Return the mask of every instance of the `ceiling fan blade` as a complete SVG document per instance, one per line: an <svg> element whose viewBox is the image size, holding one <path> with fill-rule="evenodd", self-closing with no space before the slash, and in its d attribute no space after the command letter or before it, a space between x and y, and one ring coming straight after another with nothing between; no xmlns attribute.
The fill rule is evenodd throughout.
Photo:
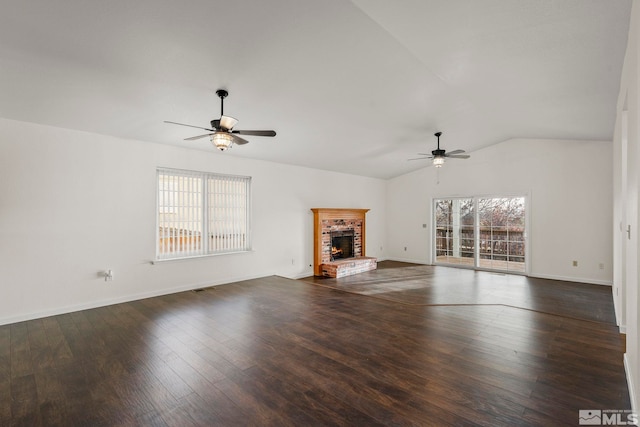
<svg viewBox="0 0 640 427"><path fill-rule="evenodd" d="M408 159L408 161L421 160L428 160L431 158L429 157L423 157L419 158L416 158Z"/></svg>
<svg viewBox="0 0 640 427"><path fill-rule="evenodd" d="M466 159L470 158L470 155L462 154L454 155L450 155L448 154L444 156L450 158L464 159Z"/></svg>
<svg viewBox="0 0 640 427"><path fill-rule="evenodd" d="M447 157L449 155L453 155L465 153L465 151L460 149L459 149L457 150L456 150L446 153Z"/></svg>
<svg viewBox="0 0 640 427"><path fill-rule="evenodd" d="M254 136L261 136L272 137L276 136L276 132L272 130L233 130L232 133L234 134L238 134Z"/></svg>
<svg viewBox="0 0 640 427"><path fill-rule="evenodd" d="M213 135L213 133L209 133L209 134L200 135L187 138L183 139L186 141L190 141L195 140L206 137Z"/></svg>
<svg viewBox="0 0 640 427"><path fill-rule="evenodd" d="M166 123L184 126L191 127L208 131L215 132L215 131L216 130L192 125L180 123L169 121L164 121L164 123Z"/></svg>
<svg viewBox="0 0 640 427"><path fill-rule="evenodd" d="M232 117L226 116L223 115L220 119L219 123L220 127L221 127L227 130L231 130L238 122L238 120Z"/></svg>
<svg viewBox="0 0 640 427"><path fill-rule="evenodd" d="M238 136L232 134L231 136L232 136L234 144L241 145L248 144L246 143L250 142Z"/></svg>

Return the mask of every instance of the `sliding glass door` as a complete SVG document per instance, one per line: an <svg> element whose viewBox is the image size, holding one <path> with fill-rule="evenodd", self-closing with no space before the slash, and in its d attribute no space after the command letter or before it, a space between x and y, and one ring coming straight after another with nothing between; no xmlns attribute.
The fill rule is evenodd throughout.
<svg viewBox="0 0 640 427"><path fill-rule="evenodd" d="M526 203L525 197L475 197L473 198L451 198L434 200L434 264L463 265L482 269L526 273Z"/></svg>

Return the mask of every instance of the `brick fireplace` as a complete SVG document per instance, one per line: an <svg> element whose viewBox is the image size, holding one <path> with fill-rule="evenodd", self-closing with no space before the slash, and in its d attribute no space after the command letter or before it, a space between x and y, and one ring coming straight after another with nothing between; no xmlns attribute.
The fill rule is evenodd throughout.
<svg viewBox="0 0 640 427"><path fill-rule="evenodd" d="M365 248L366 226L365 215L368 209L313 208L314 218L314 275L318 276L341 277L377 268L377 259L365 256ZM346 235L350 237L349 243L343 249L338 242L343 241ZM337 256L342 253L345 248L349 248L349 257Z"/></svg>

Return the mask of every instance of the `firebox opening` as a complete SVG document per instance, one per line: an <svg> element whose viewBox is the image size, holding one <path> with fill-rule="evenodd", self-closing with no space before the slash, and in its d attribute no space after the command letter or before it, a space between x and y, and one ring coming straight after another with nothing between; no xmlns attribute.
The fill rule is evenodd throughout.
<svg viewBox="0 0 640 427"><path fill-rule="evenodd" d="M354 249L354 229L347 229L349 230L333 231L331 233L331 260L351 258L355 256Z"/></svg>

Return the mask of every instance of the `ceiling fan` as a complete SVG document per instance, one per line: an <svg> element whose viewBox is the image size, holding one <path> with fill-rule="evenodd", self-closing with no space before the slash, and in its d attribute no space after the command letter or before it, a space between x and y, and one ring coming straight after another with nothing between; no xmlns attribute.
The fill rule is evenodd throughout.
<svg viewBox="0 0 640 427"><path fill-rule="evenodd" d="M210 132L202 135L185 138L185 140L190 141L200 139L208 136L215 147L223 151L229 148L234 144L243 145L250 142L237 135L261 136L274 137L277 133L272 130L237 130L233 129L239 120L232 117L224 115L224 98L228 97L228 93L225 89L220 89L215 92L221 100L221 115L220 119L210 121L211 128L208 128L180 123L169 121L164 121L167 123L196 128Z"/></svg>
<svg viewBox="0 0 640 427"><path fill-rule="evenodd" d="M437 149L432 151L430 155L426 153L418 153L418 154L427 157L422 157L408 160L417 160L432 159L433 164L436 168L440 168L444 163L446 158L450 158L467 159L471 156L467 154L462 154L466 152L460 149L452 151L447 153L444 149L440 149L439 142L439 138L442 134L442 132L437 132L434 134L437 138Z"/></svg>

